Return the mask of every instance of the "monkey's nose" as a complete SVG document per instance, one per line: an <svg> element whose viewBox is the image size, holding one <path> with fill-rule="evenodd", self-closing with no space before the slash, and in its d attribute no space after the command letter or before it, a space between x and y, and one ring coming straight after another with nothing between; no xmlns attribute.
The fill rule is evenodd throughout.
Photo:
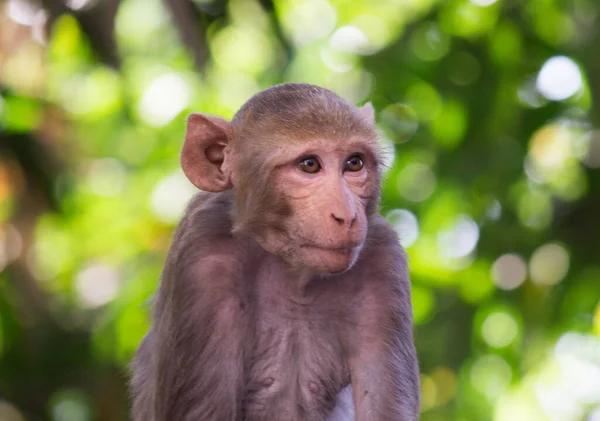
<svg viewBox="0 0 600 421"><path fill-rule="evenodd" d="M331 213L331 216L338 225L343 226L347 226L348 229L351 228L356 218L356 214L348 215L339 215L335 213Z"/></svg>

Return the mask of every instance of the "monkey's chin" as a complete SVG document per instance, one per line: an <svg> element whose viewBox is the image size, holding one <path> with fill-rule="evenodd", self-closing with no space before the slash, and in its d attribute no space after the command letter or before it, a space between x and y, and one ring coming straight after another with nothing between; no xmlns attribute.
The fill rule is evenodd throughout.
<svg viewBox="0 0 600 421"><path fill-rule="evenodd" d="M318 274L330 274L328 275L340 274L350 269L357 261L362 247L334 248L325 248L313 246L304 246L299 254L303 265Z"/></svg>

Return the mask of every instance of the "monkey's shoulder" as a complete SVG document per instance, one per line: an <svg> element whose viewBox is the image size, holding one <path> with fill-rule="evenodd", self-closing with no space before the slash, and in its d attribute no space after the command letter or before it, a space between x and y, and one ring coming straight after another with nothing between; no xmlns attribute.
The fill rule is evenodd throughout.
<svg viewBox="0 0 600 421"><path fill-rule="evenodd" d="M405 251L401 245L397 233L383 217L376 215L369 222L369 230L364 249L358 262L355 275L364 288L374 293L379 290L384 296L389 296L390 291L395 291L408 288L409 277L408 272L408 260Z"/></svg>
<svg viewBox="0 0 600 421"><path fill-rule="evenodd" d="M214 282L218 282L224 285L234 285L241 276L242 264L244 260L243 247L233 236L231 232L232 224L231 212L234 199L227 192L219 193L200 192L192 198L181 221L176 230L165 266L166 267L162 282L169 285L174 285L174 280L178 278L178 295L184 298L195 294L202 295L207 288L214 288Z"/></svg>
<svg viewBox="0 0 600 421"><path fill-rule="evenodd" d="M228 192L216 193L200 192L193 197L187 207L185 214L178 226L175 236L174 242L191 243L198 245L206 244L209 245L215 245L220 242L230 242L232 238L231 232L233 223L232 220L233 196Z"/></svg>
<svg viewBox="0 0 600 421"><path fill-rule="evenodd" d="M381 254L391 260L400 260L405 261L406 259L405 251L401 245L397 231L391 226L389 222L380 215L375 215L370 218L368 232L365 244L365 254Z"/></svg>

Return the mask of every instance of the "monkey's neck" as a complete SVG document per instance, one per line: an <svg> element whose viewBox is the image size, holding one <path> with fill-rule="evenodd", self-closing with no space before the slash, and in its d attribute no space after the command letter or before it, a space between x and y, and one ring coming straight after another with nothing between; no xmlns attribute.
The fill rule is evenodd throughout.
<svg viewBox="0 0 600 421"><path fill-rule="evenodd" d="M247 243L248 251L246 264L251 271L256 271L258 283L263 279L267 279L273 288L281 289L285 289L287 296L294 296L301 297L306 296L307 290L313 280L322 277L308 268L298 267L291 264L278 254L282 249L287 252L283 246L280 250L268 250L264 245L276 242L266 237L269 235L269 229L259 233L246 230L240 230L232 233L241 243Z"/></svg>
<svg viewBox="0 0 600 421"><path fill-rule="evenodd" d="M307 296L308 288L310 283L315 277L314 273L306 269L293 267L282 258L271 254L265 251L261 248L263 255L261 261L261 268L258 273L258 282L268 282L270 287L286 292L286 296L293 297L300 299Z"/></svg>

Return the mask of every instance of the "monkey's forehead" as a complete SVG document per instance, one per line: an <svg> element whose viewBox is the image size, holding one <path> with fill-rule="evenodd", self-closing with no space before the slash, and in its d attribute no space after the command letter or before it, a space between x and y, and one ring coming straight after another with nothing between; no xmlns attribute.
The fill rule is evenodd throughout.
<svg viewBox="0 0 600 421"><path fill-rule="evenodd" d="M348 138L361 137L365 139L377 138L376 128L356 115L324 115L316 113L308 115L294 115L284 118L276 114L245 120L234 124L234 132L238 137L247 138L254 138L275 137L281 139L289 139L293 141L298 141L322 138L330 139L338 142Z"/></svg>
<svg viewBox="0 0 600 421"><path fill-rule="evenodd" d="M259 148L267 152L273 148L297 151L312 149L319 150L324 152L331 151L335 151L354 150L352 151L370 150L376 153L381 149L382 145L378 136L374 130L365 132L357 131L314 131L297 129L288 131L279 128L271 131L263 131L255 132L251 131L241 132L236 135L234 142L237 148L241 147L243 149L250 148L254 149Z"/></svg>
<svg viewBox="0 0 600 421"><path fill-rule="evenodd" d="M369 138L362 136L353 135L347 136L327 136L320 135L312 137L310 136L304 137L283 137L275 136L264 139L266 143L270 146L291 151L297 150L316 149L326 152L332 152L348 150L355 151L365 149L378 149L380 145L378 139Z"/></svg>

